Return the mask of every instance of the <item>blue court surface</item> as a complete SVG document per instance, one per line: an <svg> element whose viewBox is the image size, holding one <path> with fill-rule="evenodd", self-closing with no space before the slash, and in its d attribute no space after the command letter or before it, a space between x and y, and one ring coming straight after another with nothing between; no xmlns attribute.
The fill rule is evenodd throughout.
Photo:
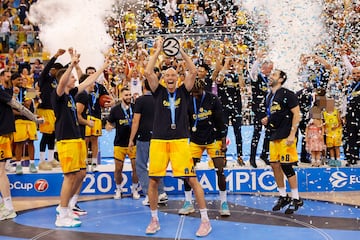
<svg viewBox="0 0 360 240"><path fill-rule="evenodd" d="M81 216L82 226L74 229L62 229L54 227L55 217L55 206L42 208L19 213L18 217L13 220L3 221L0 233L4 237L0 239L142 239L146 238L161 239L197 239L195 234L200 222L200 215L198 211L187 216L182 216L177 214L178 209L182 206L183 197L179 195L170 195L167 205L159 205L159 215L161 230L154 235L146 235L145 230L150 220L150 208L142 205L141 200L134 200L130 197L126 197L119 200L109 199L81 202L80 206L88 211L87 215ZM330 239L358 239L360 232L360 210L356 207L319 201L305 200L302 208L292 215L285 215L283 210L278 212L272 212L272 207L277 198L272 196L267 196L240 194L234 194L228 195L228 201L232 215L228 217L221 217L218 211L219 206L218 195L209 193L206 198L213 230L205 239L244 239L248 240L257 239L277 240L282 239L302 240L307 239L313 240Z"/></svg>

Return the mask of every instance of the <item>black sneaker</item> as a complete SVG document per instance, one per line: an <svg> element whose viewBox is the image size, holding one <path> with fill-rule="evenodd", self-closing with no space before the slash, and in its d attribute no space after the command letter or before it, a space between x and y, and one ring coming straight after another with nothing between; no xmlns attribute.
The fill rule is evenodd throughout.
<svg viewBox="0 0 360 240"><path fill-rule="evenodd" d="M298 199L292 199L292 200L288 208L286 209L285 214L292 214L299 209L299 207L303 206L304 203L302 199L300 197L299 201Z"/></svg>
<svg viewBox="0 0 360 240"><path fill-rule="evenodd" d="M240 155L237 159L237 164L238 162L239 166L245 166L245 164L241 156Z"/></svg>
<svg viewBox="0 0 360 240"><path fill-rule="evenodd" d="M281 196L279 197L277 202L275 206L271 209L274 211L278 211L287 205L291 203L291 199L288 195L285 197Z"/></svg>
<svg viewBox="0 0 360 240"><path fill-rule="evenodd" d="M74 213L80 216L88 214L87 213L87 211L83 209L80 208L78 204L76 204L73 209L72 209Z"/></svg>

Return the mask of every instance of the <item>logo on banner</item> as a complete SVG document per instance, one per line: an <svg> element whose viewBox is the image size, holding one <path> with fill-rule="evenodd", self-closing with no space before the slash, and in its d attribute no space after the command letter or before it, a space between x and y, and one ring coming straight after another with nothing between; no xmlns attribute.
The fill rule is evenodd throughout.
<svg viewBox="0 0 360 240"><path fill-rule="evenodd" d="M334 188L341 188L345 186L348 182L348 175L346 173L339 171L335 171L337 172L332 173L329 180Z"/></svg>
<svg viewBox="0 0 360 240"><path fill-rule="evenodd" d="M34 184L34 189L38 192L43 192L48 191L46 190L50 187L49 186L48 182L44 179L38 179Z"/></svg>

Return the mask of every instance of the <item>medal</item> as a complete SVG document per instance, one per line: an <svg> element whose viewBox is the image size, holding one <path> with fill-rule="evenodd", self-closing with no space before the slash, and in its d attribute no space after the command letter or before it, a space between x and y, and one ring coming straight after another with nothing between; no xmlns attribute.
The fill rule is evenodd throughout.
<svg viewBox="0 0 360 240"><path fill-rule="evenodd" d="M193 133L194 131L195 133L197 129L194 125L192 128Z"/></svg>
<svg viewBox="0 0 360 240"><path fill-rule="evenodd" d="M176 129L176 124L171 124L171 129Z"/></svg>

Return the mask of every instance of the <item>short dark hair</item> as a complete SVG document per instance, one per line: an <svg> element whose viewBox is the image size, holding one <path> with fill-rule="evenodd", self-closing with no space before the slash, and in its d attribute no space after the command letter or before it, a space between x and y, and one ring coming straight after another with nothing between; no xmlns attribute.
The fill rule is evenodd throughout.
<svg viewBox="0 0 360 240"><path fill-rule="evenodd" d="M279 69L279 74L280 78L284 79L283 80L281 84L282 85L286 82L287 78L287 75L284 71L280 70Z"/></svg>
<svg viewBox="0 0 360 240"><path fill-rule="evenodd" d="M147 89L145 90L151 91L151 89L149 83L147 79L145 79L144 82L144 89Z"/></svg>
<svg viewBox="0 0 360 240"><path fill-rule="evenodd" d="M63 68L59 70L56 74L56 80L59 82L63 74L65 73L66 69L67 68Z"/></svg>
<svg viewBox="0 0 360 240"><path fill-rule="evenodd" d="M60 63L57 62L53 64L51 68L53 68L57 70L64 68L62 67L64 66Z"/></svg>
<svg viewBox="0 0 360 240"><path fill-rule="evenodd" d="M94 70L96 73L96 68L92 66L90 66L85 69L85 73L88 74L88 70Z"/></svg>
<svg viewBox="0 0 360 240"><path fill-rule="evenodd" d="M82 74L80 78L79 79L79 83L81 83L86 80L86 78L90 75L86 74Z"/></svg>

